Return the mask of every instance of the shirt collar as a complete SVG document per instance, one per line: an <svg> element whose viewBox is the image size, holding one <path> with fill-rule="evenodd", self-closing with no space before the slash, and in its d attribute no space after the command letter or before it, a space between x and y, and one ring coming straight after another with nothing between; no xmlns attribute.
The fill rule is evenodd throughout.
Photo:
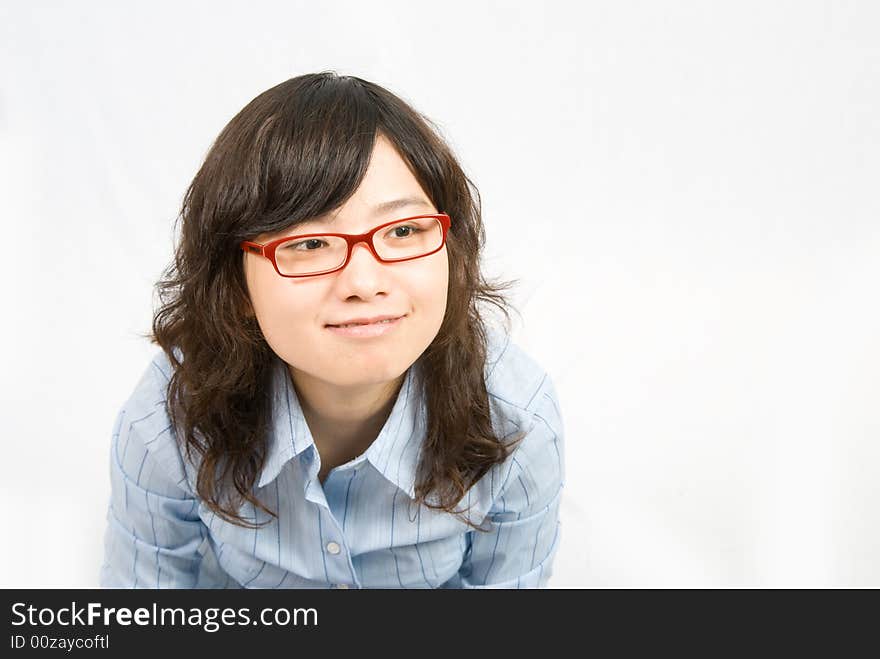
<svg viewBox="0 0 880 659"><path fill-rule="evenodd" d="M420 452L426 432L426 410L421 390L420 365L418 361L408 369L391 412L378 436L365 453L365 458L388 480L406 493L411 498L415 497L415 481ZM273 363L272 382L272 415L269 433L267 457L259 478L258 487L264 487L277 477L287 462L309 449L317 452L311 432L305 419L285 362L276 356Z"/></svg>

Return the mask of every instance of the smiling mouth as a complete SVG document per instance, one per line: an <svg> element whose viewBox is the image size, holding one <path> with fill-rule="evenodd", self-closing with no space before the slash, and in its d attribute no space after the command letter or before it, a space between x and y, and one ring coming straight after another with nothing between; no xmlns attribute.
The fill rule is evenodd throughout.
<svg viewBox="0 0 880 659"><path fill-rule="evenodd" d="M335 324L326 324L325 327L336 328L340 328L361 327L378 325L394 323L395 321L399 320L405 316L405 314L399 317L387 318L379 321L369 322L355 322L337 325Z"/></svg>
<svg viewBox="0 0 880 659"><path fill-rule="evenodd" d="M379 321L372 323L355 323L340 325L328 325L329 327L346 328L355 327L359 327L371 325L376 325L387 324L398 320L398 317L393 319L387 319Z"/></svg>
<svg viewBox="0 0 880 659"><path fill-rule="evenodd" d="M326 325L325 329L329 330L332 334L353 339L363 339L376 338L392 334L402 322L406 315L395 318L366 324L349 324L340 326L330 325Z"/></svg>

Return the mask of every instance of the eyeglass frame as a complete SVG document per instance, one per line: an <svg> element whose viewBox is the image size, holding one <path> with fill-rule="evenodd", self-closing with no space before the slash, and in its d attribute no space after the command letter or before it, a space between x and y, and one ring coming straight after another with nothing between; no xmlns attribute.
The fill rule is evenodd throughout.
<svg viewBox="0 0 880 659"><path fill-rule="evenodd" d="M365 243L375 259L381 263L397 263L425 257L440 251L446 245L447 235L451 222L449 215L445 213L412 216L394 220L378 226L362 234L331 233L327 232L294 235L273 240L267 243L262 244L250 241L242 241L239 246L244 252L264 257L271 261L278 275L287 278L298 278L318 276L332 273L344 269L350 261L354 247L361 242ZM297 239L323 236L334 236L344 238L347 243L347 252L345 260L336 268L315 273L299 274L282 274L275 258L276 249L280 244ZM397 259L384 259L377 254L373 242L373 237L380 229L409 220L422 218L434 218L440 222L442 231L442 239L440 245L433 251L416 256Z"/></svg>

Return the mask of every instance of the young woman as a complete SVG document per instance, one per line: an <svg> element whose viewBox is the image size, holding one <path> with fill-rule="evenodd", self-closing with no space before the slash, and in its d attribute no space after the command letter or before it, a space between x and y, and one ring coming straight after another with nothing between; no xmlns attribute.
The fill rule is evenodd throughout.
<svg viewBox="0 0 880 659"><path fill-rule="evenodd" d="M116 420L110 458L112 490L100 580L104 587L389 588L546 587L560 539L559 506L564 477L562 418L551 377L509 339L509 331L486 324L477 302L491 302L509 318L501 285L484 281L478 262L484 238L477 191L428 120L383 87L355 77L326 72L292 78L255 97L221 132L188 190L181 211L182 229L174 260L158 285L161 301L149 338L160 347Z"/></svg>

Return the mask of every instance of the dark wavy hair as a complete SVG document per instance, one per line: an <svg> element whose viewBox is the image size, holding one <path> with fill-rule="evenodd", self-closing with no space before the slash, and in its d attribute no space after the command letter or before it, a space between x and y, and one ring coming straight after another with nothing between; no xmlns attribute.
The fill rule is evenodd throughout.
<svg viewBox="0 0 880 659"><path fill-rule="evenodd" d="M160 304L152 319L152 333L143 336L162 348L174 368L167 389L166 408L188 458L200 455L196 491L214 513L232 523L249 528L257 527L237 512L246 500L272 516L277 515L255 497L254 486L266 458L271 408L271 366L275 357L255 320L245 282L240 242L264 233L278 232L340 207L354 194L366 172L377 135L382 134L394 144L437 209L452 218L448 235L449 283L446 313L436 338L417 360L426 375L423 393L427 409L427 433L417 471L416 502L455 514L454 506L493 465L505 461L521 434L507 444L493 432L485 380L488 334L479 303L490 303L503 313L509 329L509 305L502 291L518 281L488 283L481 274L479 257L485 240L478 192L431 121L383 87L359 78L326 71L292 78L257 95L221 130L186 192L178 218L181 226L173 258L156 285ZM433 493L437 506L426 500Z"/></svg>

